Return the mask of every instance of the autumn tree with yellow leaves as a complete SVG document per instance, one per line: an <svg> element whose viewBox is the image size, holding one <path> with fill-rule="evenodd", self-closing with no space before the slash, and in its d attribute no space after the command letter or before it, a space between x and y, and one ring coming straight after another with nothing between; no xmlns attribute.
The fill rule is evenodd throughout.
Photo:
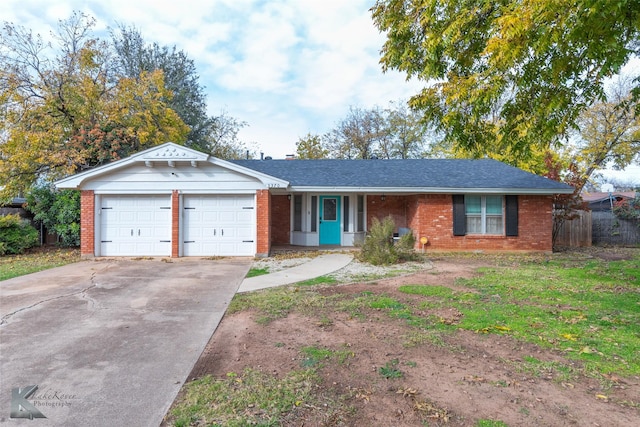
<svg viewBox="0 0 640 427"><path fill-rule="evenodd" d="M165 102L173 95L166 89L162 69L142 73L135 77L119 77L113 72L110 45L92 37L91 31L96 21L82 14L74 14L67 20L61 21L50 42L22 27L5 22L0 35L0 175L2 179L0 196L11 197L26 191L35 184L52 180L124 157L130 154L167 141L184 142L190 129Z"/></svg>
<svg viewBox="0 0 640 427"><path fill-rule="evenodd" d="M538 167L546 152L566 143L578 126L581 114L591 107L606 102L605 87L608 80L617 75L632 58L640 55L640 0L601 1L597 0L500 0L488 1L466 0L377 0L371 10L374 24L387 37L381 50L382 70L398 70L408 77L424 81L424 88L410 99L410 105L421 111L426 122L433 125L455 151L474 156L496 155L511 164L522 166L537 157L534 167ZM635 75L635 94L640 97L640 86ZM623 100L612 106L618 109L628 101Z"/></svg>

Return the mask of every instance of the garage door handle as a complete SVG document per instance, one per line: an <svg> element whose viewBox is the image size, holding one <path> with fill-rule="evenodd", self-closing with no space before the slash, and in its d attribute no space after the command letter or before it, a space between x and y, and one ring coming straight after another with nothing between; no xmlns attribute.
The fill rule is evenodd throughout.
<svg viewBox="0 0 640 427"><path fill-rule="evenodd" d="M221 236L224 236L224 231L225 230L221 229Z"/></svg>
<svg viewBox="0 0 640 427"><path fill-rule="evenodd" d="M213 233L215 237L216 235L216 229L214 229L214 233Z"/></svg>
<svg viewBox="0 0 640 427"><path fill-rule="evenodd" d="M138 236L140 236L140 228L138 231Z"/></svg>
<svg viewBox="0 0 640 427"><path fill-rule="evenodd" d="M133 236L133 229L131 229L131 236Z"/></svg>

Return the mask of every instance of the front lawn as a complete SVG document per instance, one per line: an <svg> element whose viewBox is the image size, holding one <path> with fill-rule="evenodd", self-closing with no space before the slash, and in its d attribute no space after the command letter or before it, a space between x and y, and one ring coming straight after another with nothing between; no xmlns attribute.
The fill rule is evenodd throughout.
<svg viewBox="0 0 640 427"><path fill-rule="evenodd" d="M202 357L193 371L198 380L185 385L168 416L169 425L319 425L334 426L409 425L452 426L631 425L640 423L640 333L640 249L624 250L625 258L613 261L598 256L598 248L591 253L572 252L549 255L450 255L433 258L435 268L415 275L339 286L330 283L306 284L237 295L210 343L212 358ZM266 403L247 395L262 392L251 379L258 373L270 382L268 387L291 391L285 401L272 394ZM305 380L291 389L292 377Z"/></svg>
<svg viewBox="0 0 640 427"><path fill-rule="evenodd" d="M68 264L80 261L80 253L78 249L46 248L37 248L26 254L18 255L12 255L0 257L0 281Z"/></svg>

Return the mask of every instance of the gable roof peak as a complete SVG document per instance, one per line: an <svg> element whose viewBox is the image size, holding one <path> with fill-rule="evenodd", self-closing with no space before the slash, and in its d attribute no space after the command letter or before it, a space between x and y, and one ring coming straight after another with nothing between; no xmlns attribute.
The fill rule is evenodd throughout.
<svg viewBox="0 0 640 427"><path fill-rule="evenodd" d="M156 146L132 156L137 157L141 160L195 160L204 161L208 159L210 155L172 142L169 142Z"/></svg>

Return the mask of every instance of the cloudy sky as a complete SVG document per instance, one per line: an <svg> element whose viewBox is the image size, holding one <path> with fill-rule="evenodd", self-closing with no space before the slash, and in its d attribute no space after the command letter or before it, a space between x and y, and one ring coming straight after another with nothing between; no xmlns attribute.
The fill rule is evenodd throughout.
<svg viewBox="0 0 640 427"><path fill-rule="evenodd" d="M108 1L56 0L0 0L0 20L12 22L46 36L57 26L58 20L67 18L76 10L97 18L96 35L107 38L109 29L121 24L138 27L147 42L155 42L184 50L195 63L208 97L208 106L210 115L218 115L223 112L249 124L240 132L240 138L258 151L277 158L294 153L296 141L308 133L323 133L333 128L339 120L345 117L350 106L370 107L385 106L391 101L405 100L420 89L419 82L406 82L404 76L396 72L382 73L378 55L385 38L373 27L369 9L375 0L112 0ZM624 174L608 173L640 182L640 167L634 166Z"/></svg>
<svg viewBox="0 0 640 427"><path fill-rule="evenodd" d="M419 85L407 83L400 73L382 73L379 63L379 52L384 39L373 26L369 9L375 0L113 0L107 1L55 0L1 0L0 5L0 20L19 24L45 36L56 26L58 20L68 18L73 11L82 11L97 19L96 34L107 36L107 30L121 24L137 26L147 42L179 47L194 61L199 72L201 84L207 88L209 114L218 115L223 111L249 125L240 134L242 141L254 143L256 149L278 159L295 152L295 141L309 133L325 133L345 116L350 106L372 107L407 98L417 91Z"/></svg>

